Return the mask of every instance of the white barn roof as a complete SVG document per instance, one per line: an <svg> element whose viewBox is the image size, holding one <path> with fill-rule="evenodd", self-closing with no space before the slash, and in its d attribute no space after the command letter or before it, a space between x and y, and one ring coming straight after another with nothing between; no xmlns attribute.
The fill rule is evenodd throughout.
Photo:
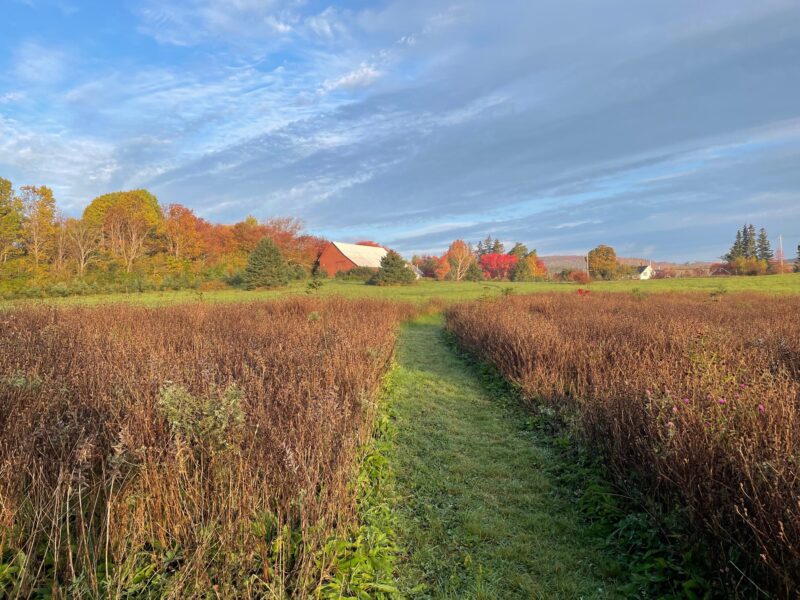
<svg viewBox="0 0 800 600"><path fill-rule="evenodd" d="M332 242L341 252L344 255L359 267L379 268L381 260L387 253L386 249L379 247L365 246L339 242Z"/></svg>

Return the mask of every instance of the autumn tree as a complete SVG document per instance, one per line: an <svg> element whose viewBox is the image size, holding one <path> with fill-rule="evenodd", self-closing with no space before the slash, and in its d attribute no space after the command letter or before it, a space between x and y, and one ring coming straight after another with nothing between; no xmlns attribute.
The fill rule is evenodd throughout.
<svg viewBox="0 0 800 600"><path fill-rule="evenodd" d="M620 267L615 250L611 247L606 245L599 245L588 253L588 266L591 277L595 279L605 279L607 280L615 278L619 272Z"/></svg>
<svg viewBox="0 0 800 600"><path fill-rule="evenodd" d="M510 275L511 281L534 281L544 278L547 274L547 270L542 260L538 257L535 249L521 257L511 271Z"/></svg>
<svg viewBox="0 0 800 600"><path fill-rule="evenodd" d="M269 237L264 237L256 246L250 255L244 273L244 281L247 289L254 289L262 287L271 288L286 285L290 279L289 265L276 244Z"/></svg>
<svg viewBox="0 0 800 600"><path fill-rule="evenodd" d="M23 240L23 208L20 200L15 194L11 182L0 177L0 262L5 264L11 256L20 251Z"/></svg>
<svg viewBox="0 0 800 600"><path fill-rule="evenodd" d="M38 268L40 264L50 259L53 251L56 231L55 217L56 213L55 201L52 190L45 186L23 186L20 190L20 197L22 209L25 247L28 253L34 260L34 265Z"/></svg>
<svg viewBox="0 0 800 600"><path fill-rule="evenodd" d="M519 259L515 256L501 253L489 253L480 257L480 265L487 279L505 279L509 278L511 271L517 263Z"/></svg>
<svg viewBox="0 0 800 600"><path fill-rule="evenodd" d="M202 236L203 222L189 209L179 204L170 204L165 211L164 228L164 235L169 253L177 259L196 259L203 254Z"/></svg>
<svg viewBox="0 0 800 600"><path fill-rule="evenodd" d="M237 223L232 226L232 232L236 243L237 251L248 254L253 251L263 238L267 236L267 232L254 216L248 216L242 221Z"/></svg>
<svg viewBox="0 0 800 600"><path fill-rule="evenodd" d="M65 224L65 232L67 243L67 247L70 257L75 260L78 268L78 273L80 277L84 276L87 267L98 255L102 238L100 230L96 227L92 226L82 219L68 219Z"/></svg>
<svg viewBox="0 0 800 600"><path fill-rule="evenodd" d="M412 259L412 263L420 269L424 277L436 277L436 271L439 265L439 258L435 256L425 255L423 256L416 256Z"/></svg>
<svg viewBox="0 0 800 600"><path fill-rule="evenodd" d="M450 269L451 278L457 281L463 280L471 264L475 262L475 258L469 245L462 240L456 240L451 243L446 254Z"/></svg>
<svg viewBox="0 0 800 600"><path fill-rule="evenodd" d="M437 260L437 264L436 268L434 272L436 279L440 281L446 279L451 273L451 266L448 255L446 254Z"/></svg>
<svg viewBox="0 0 800 600"><path fill-rule="evenodd" d="M55 219L54 239L53 248L53 266L58 274L64 274L69 256L68 249L68 244L66 232L66 219L62 214L58 214Z"/></svg>
<svg viewBox="0 0 800 600"><path fill-rule="evenodd" d="M85 209L83 218L90 226L99 228L103 233L103 243L105 248L116 258L122 261L127 272L131 272L135 261L145 252L148 242L152 241L163 225L163 214L155 196L144 189L106 194L94 199Z"/></svg>

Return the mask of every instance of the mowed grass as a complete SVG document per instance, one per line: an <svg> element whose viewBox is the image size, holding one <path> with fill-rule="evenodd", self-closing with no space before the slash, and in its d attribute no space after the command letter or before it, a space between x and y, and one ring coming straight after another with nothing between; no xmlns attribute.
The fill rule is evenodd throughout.
<svg viewBox="0 0 800 600"><path fill-rule="evenodd" d="M770 294L800 294L800 274L790 274L754 277L705 277L642 281L630 280L591 283L583 286L571 283L551 282L460 282L423 280L411 286L391 287L378 287L356 282L325 280L320 288L312 293L318 296L340 296L351 298L392 299L422 303L436 298L449 303L500 295L506 291L519 295L553 291L573 292L582 287L597 291L628 292L635 290L645 292L693 291L707 293L723 291L732 293L751 291ZM242 302L280 298L288 296L306 295L308 291L307 282L298 282L281 289L249 291L234 289L207 291L188 290L134 293L124 293L29 300L0 301L0 309L22 304L41 303L56 305L93 305L115 303L130 303L148 306L160 306L198 301L219 302Z"/></svg>
<svg viewBox="0 0 800 600"><path fill-rule="evenodd" d="M406 325L401 330L391 401L398 426L391 459L401 500L398 531L405 554L399 566L401 584L409 598L463 599L594 598L616 597L613 583L601 575L608 562L600 550L601 540L594 538L567 497L559 489L555 472L563 461L526 426L525 415L488 391L471 366L458 356L444 340L440 316L429 316Z"/></svg>

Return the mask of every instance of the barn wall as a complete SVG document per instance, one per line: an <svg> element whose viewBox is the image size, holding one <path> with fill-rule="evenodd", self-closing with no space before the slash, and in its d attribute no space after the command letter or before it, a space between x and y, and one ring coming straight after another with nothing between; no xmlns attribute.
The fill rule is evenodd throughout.
<svg viewBox="0 0 800 600"><path fill-rule="evenodd" d="M346 257L333 243L329 243L322 252L319 258L319 266L326 271L331 278L339 271L346 272L354 268L356 264Z"/></svg>

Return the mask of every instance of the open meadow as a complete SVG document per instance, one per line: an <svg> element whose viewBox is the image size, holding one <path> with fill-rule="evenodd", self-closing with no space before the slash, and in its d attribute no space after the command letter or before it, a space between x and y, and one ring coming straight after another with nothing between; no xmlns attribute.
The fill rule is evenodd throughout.
<svg viewBox="0 0 800 600"><path fill-rule="evenodd" d="M409 305L376 301L302 299L231 305L196 304L155 309L126 306L55 309L35 306L3 313L0 321L0 594L9 597L206 597L284 598L310 596L339 569L342 548L331 541L345 542L354 531L357 454L370 436L376 413L376 393L393 357L397 325L415 312Z"/></svg>
<svg viewBox="0 0 800 600"><path fill-rule="evenodd" d="M278 291L173 292L23 301L5 305L0 315L0 590L9 597L96 597L399 598L660 597L689 591L710 597L790 597L798 591L800 516L797 506L800 451L800 274L769 277L598 283L582 287L574 284L425 282L405 287L379 287L328 280L315 291L299 285ZM517 391L512 394L459 354L454 343L478 361L493 366ZM630 533L631 519L650 523L649 537ZM689 535L693 551L669 548L676 538ZM596 456L591 465L578 458L583 452Z"/></svg>
<svg viewBox="0 0 800 600"><path fill-rule="evenodd" d="M747 578L780 597L795 597L800 589L800 374L800 297L774 297L746 294L710 298L686 293L645 296L638 294L541 295L506 299L499 302L462 304L447 310L447 328L463 348L493 365L519 388L534 410L555 410L585 444L601 454L622 493L683 517L694 532L708 536L718 568L732 579Z"/></svg>
<svg viewBox="0 0 800 600"><path fill-rule="evenodd" d="M793 273L766 277L697 277L642 281L634 280L597 281L587 285L553 282L444 281L422 280L410 286L390 287L366 285L360 281L322 280L321 288L310 290L307 282L293 283L283 288L248 291L234 288L208 291L188 290L141 292L45 298L28 300L0 301L0 308L43 303L56 306L82 305L89 306L113 303L128 303L147 306L159 306L200 301L216 303L247 302L255 300L269 300L291 296L341 296L347 298L364 298L407 301L417 303L439 300L448 303L501 296L508 293L517 295L550 292L574 293L580 288L598 291L621 292L654 292L685 291L712 294L755 292L773 295L800 294L800 274Z"/></svg>

